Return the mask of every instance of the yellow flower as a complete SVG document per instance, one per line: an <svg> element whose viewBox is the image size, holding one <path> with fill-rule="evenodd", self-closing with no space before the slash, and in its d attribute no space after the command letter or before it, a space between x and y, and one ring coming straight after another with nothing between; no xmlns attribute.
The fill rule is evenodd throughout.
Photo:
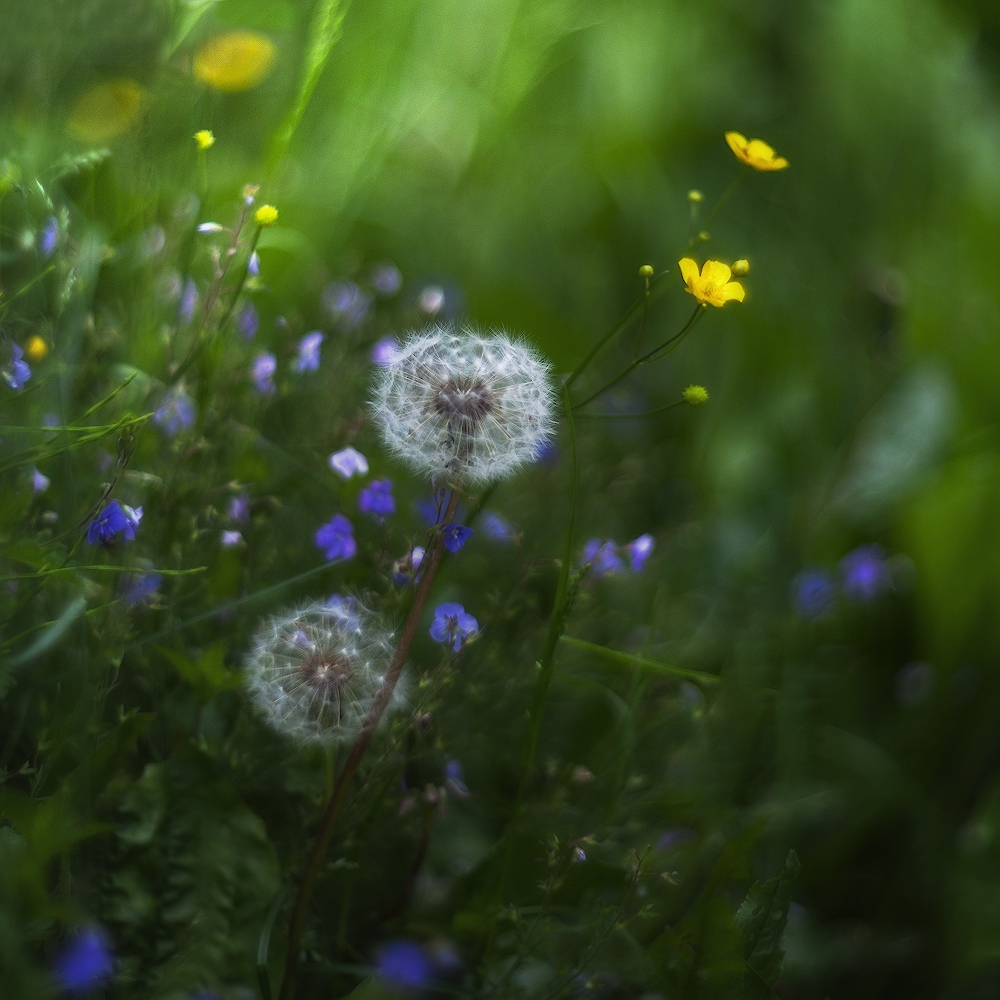
<svg viewBox="0 0 1000 1000"><path fill-rule="evenodd" d="M215 144L215 139L214 134L209 130L203 129L195 133L193 137L200 151L205 151Z"/></svg>
<svg viewBox="0 0 1000 1000"><path fill-rule="evenodd" d="M75 137L85 142L104 142L118 135L132 125L138 116L145 93L136 81L126 78L118 78L99 83L87 89L74 103L68 119L69 130Z"/></svg>
<svg viewBox="0 0 1000 1000"><path fill-rule="evenodd" d="M789 165L789 161L783 157L776 156L774 149L770 145L759 139L747 140L743 135L737 132L732 131L725 133L726 141L739 160L759 171L771 171L784 169Z"/></svg>
<svg viewBox="0 0 1000 1000"><path fill-rule="evenodd" d="M732 273L730 267L719 261L707 260L699 273L696 262L690 258L683 258L679 263L680 271L689 291L699 303L720 307L730 300L743 301L745 293L741 283L729 280Z"/></svg>
<svg viewBox="0 0 1000 1000"><path fill-rule="evenodd" d="M271 67L275 53L275 47L267 37L259 33L245 30L234 30L217 35L198 49L194 56L193 71L195 77L209 86L225 92L240 92L256 86L264 79Z"/></svg>
<svg viewBox="0 0 1000 1000"><path fill-rule="evenodd" d="M6 159L0 162L0 197L12 190L14 186L20 179L20 171L17 165Z"/></svg>
<svg viewBox="0 0 1000 1000"><path fill-rule="evenodd" d="M42 337L38 335L32 335L26 343L24 350L25 354L31 361L38 362L42 361L47 355L49 351L49 347Z"/></svg>
<svg viewBox="0 0 1000 1000"><path fill-rule="evenodd" d="M693 384L685 388L682 393L683 400L689 405L693 407L697 407L706 404L709 399L709 395L705 387Z"/></svg>
<svg viewBox="0 0 1000 1000"><path fill-rule="evenodd" d="M750 262L746 259L739 259L732 264L731 269L733 276L741 277L747 274L750 269Z"/></svg>
<svg viewBox="0 0 1000 1000"><path fill-rule="evenodd" d="M270 205L266 204L259 207L255 213L254 218L258 226L262 227L269 227L276 223L278 216L278 210Z"/></svg>

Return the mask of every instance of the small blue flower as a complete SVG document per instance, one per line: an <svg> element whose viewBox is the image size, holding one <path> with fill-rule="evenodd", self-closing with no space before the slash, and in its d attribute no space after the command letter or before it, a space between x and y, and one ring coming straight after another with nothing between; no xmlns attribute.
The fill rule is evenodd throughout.
<svg viewBox="0 0 1000 1000"><path fill-rule="evenodd" d="M368 474L369 468L368 461L364 455L352 447L348 446L341 450L330 455L329 460L330 467L346 480L357 474L362 476Z"/></svg>
<svg viewBox="0 0 1000 1000"><path fill-rule="evenodd" d="M471 793L464 782L463 770L460 761L453 758L446 761L445 772L446 779L445 784L449 791L461 798L467 798L471 796Z"/></svg>
<svg viewBox="0 0 1000 1000"><path fill-rule="evenodd" d="M444 602L436 608L430 630L431 637L435 640L449 646L455 651L460 650L469 636L478 632L479 628L477 619L466 611L461 604L454 602Z"/></svg>
<svg viewBox="0 0 1000 1000"><path fill-rule="evenodd" d="M276 371L277 363L275 356L268 352L263 352L255 358L251 371L252 379L258 392L262 394L271 394L275 392L275 386L273 380L273 376Z"/></svg>
<svg viewBox="0 0 1000 1000"><path fill-rule="evenodd" d="M63 989L71 991L80 991L87 990L105 980L109 979L113 972L113 960L106 938L96 929L86 929L81 931L68 941L57 958L53 969L55 977Z"/></svg>
<svg viewBox="0 0 1000 1000"><path fill-rule="evenodd" d="M55 216L51 216L45 221L39 241L39 252L43 259L47 259L51 257L57 247L59 236L59 228L58 221Z"/></svg>
<svg viewBox="0 0 1000 1000"><path fill-rule="evenodd" d="M481 527L484 534L493 541L503 544L508 544L513 541L517 533L516 527L499 515L492 512L487 512L482 515L481 522Z"/></svg>
<svg viewBox="0 0 1000 1000"><path fill-rule="evenodd" d="M372 348L371 357L374 362L381 367L386 367L393 363L400 354L400 349L397 340L391 336L387 336L380 339Z"/></svg>
<svg viewBox="0 0 1000 1000"><path fill-rule="evenodd" d="M339 327L348 331L356 329L364 322L368 315L370 304L369 297L352 281L334 281L324 291L322 297L323 304Z"/></svg>
<svg viewBox="0 0 1000 1000"><path fill-rule="evenodd" d="M451 491L446 489L437 490L432 496L418 499L414 504L414 509L429 526L440 524L449 505L451 497ZM461 519L463 515L463 509L460 504L456 511L456 517Z"/></svg>
<svg viewBox="0 0 1000 1000"><path fill-rule="evenodd" d="M198 302L198 290L196 284L192 277L187 277L184 283L180 301L178 313L181 321L184 325L190 324L194 316Z"/></svg>
<svg viewBox="0 0 1000 1000"><path fill-rule="evenodd" d="M228 508L228 516L234 522L240 524L246 523L249 519L250 511L250 500L249 495L245 492L241 492L231 499Z"/></svg>
<svg viewBox="0 0 1000 1000"><path fill-rule="evenodd" d="M880 546L872 544L859 547L849 553L841 560L840 567L844 593L850 600L860 603L868 603L878 598L891 588L891 575L884 550Z"/></svg>
<svg viewBox="0 0 1000 1000"><path fill-rule="evenodd" d="M371 284L378 295L388 297L395 295L400 289L402 285L402 275L396 266L390 262L384 262L375 266L372 271Z"/></svg>
<svg viewBox="0 0 1000 1000"><path fill-rule="evenodd" d="M336 513L330 521L319 528L315 534L315 544L324 551L328 560L349 559L355 555L357 548L353 533L353 527L350 521L344 516Z"/></svg>
<svg viewBox="0 0 1000 1000"><path fill-rule="evenodd" d="M298 356L292 366L297 372L314 371L318 369L320 361L320 347L326 335L319 331L314 331L301 338L298 345Z"/></svg>
<svg viewBox="0 0 1000 1000"><path fill-rule="evenodd" d="M153 599L162 581L162 576L157 573L142 573L130 577L125 584L122 599L125 603L131 606L147 603Z"/></svg>
<svg viewBox="0 0 1000 1000"><path fill-rule="evenodd" d="M836 586L831 574L822 569L812 568L801 571L793 581L793 600L798 613L806 618L813 620L821 618L829 612L836 598Z"/></svg>
<svg viewBox="0 0 1000 1000"><path fill-rule="evenodd" d="M230 548L234 547L243 542L243 537L240 531L236 530L223 530L220 535L220 543L223 547Z"/></svg>
<svg viewBox="0 0 1000 1000"><path fill-rule="evenodd" d="M238 332L246 339L253 339L258 331L259 327L259 317L256 309L252 302L247 302L242 307L237 316L236 324Z"/></svg>
<svg viewBox="0 0 1000 1000"><path fill-rule="evenodd" d="M393 581L399 586L404 586L415 580L419 573L419 569L425 554L425 548L416 545L408 554L393 564Z"/></svg>
<svg viewBox="0 0 1000 1000"><path fill-rule="evenodd" d="M354 597L340 594L333 594L326 603L326 607L342 622L350 628L359 629L360 625L358 613L358 602Z"/></svg>
<svg viewBox="0 0 1000 1000"><path fill-rule="evenodd" d="M359 494L358 501L359 508L362 512L374 514L379 517L384 517L395 513L395 503L392 494L392 482L388 479L374 481Z"/></svg>
<svg viewBox="0 0 1000 1000"><path fill-rule="evenodd" d="M247 271L249 276L255 277L259 275L260 267L259 257L257 252L253 250L248 260Z"/></svg>
<svg viewBox="0 0 1000 1000"><path fill-rule="evenodd" d="M51 480L35 468L32 474L32 485L33 491L36 495L45 492L48 488Z"/></svg>
<svg viewBox="0 0 1000 1000"><path fill-rule="evenodd" d="M624 569L624 565L618 553L617 548L613 541L602 541L596 538L586 541L583 551L582 564L590 563L590 574L595 577L599 577L620 572Z"/></svg>
<svg viewBox="0 0 1000 1000"><path fill-rule="evenodd" d="M433 972L431 962L424 950L418 943L407 940L397 940L383 945L376 954L376 966L378 975L394 987L406 991L418 991L430 981Z"/></svg>
<svg viewBox="0 0 1000 1000"><path fill-rule="evenodd" d="M94 544L98 542L107 548L115 544L117 535L121 533L125 541L135 540L135 530L141 520L143 513L142 507L134 509L115 500L111 500L88 526L87 543Z"/></svg>
<svg viewBox="0 0 1000 1000"><path fill-rule="evenodd" d="M467 527L456 523L449 523L443 527L442 532L444 546L453 553L459 551L465 543L474 533L473 529Z"/></svg>
<svg viewBox="0 0 1000 1000"><path fill-rule="evenodd" d="M158 425L169 435L174 436L180 429L193 427L195 419L195 408L194 403L190 396L180 387L175 387L166 394L154 414L153 420Z"/></svg>
<svg viewBox="0 0 1000 1000"><path fill-rule="evenodd" d="M539 446L535 453L535 460L540 463L548 465L554 465L558 460L559 454L559 450L554 440L550 439Z"/></svg>
<svg viewBox="0 0 1000 1000"><path fill-rule="evenodd" d="M634 572L641 572L647 560L655 547L655 540L651 534L643 534L624 547L630 559L631 567Z"/></svg>
<svg viewBox="0 0 1000 1000"><path fill-rule="evenodd" d="M17 344L11 341L11 362L0 371L0 375L10 388L17 390L22 388L24 384L31 376L31 370L28 364L23 361L23 349Z"/></svg>

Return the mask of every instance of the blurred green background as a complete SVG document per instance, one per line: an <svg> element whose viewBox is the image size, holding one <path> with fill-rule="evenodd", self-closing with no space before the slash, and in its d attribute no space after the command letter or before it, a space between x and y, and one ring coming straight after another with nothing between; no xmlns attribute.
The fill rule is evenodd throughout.
<svg viewBox="0 0 1000 1000"><path fill-rule="evenodd" d="M80 249L74 265L87 300L63 311L30 296L2 315L7 338L47 330L61 346L59 403L51 390L42 409L83 401L111 363L155 367L161 350L152 270L128 265L128 240L175 215L183 191L201 191L200 218L230 223L243 184L254 181L281 215L259 244L266 284L254 298L268 331L279 314L302 331L323 323L322 292L332 280L363 279L375 261L393 260L405 279L398 310L377 321L382 334L414 322L420 288L441 284L456 315L524 334L565 373L641 293L640 264L673 270L689 241L691 188L705 192L702 217L739 172L722 136L730 128L765 139L792 162L788 171L747 176L694 252L750 262L747 301L711 313L669 361L642 370L604 399L608 412L640 412L672 402L691 381L709 388L710 405L633 421L578 420L581 472L580 539L657 535L657 554L642 580L597 581L582 593L570 634L725 677L706 704L627 675L612 682L612 701L556 684L539 759L550 762L529 844L559 827L558 775L584 765L604 783L559 835L617 831L624 845L676 828L696 831L698 850L669 862L686 885L735 909L752 880L777 876L790 846L803 860L784 939L783 997L993 997L1000 993L1000 616L1000 436L996 417L1000 342L1000 7L982 0L751 0L701 3L576 0L354 0L350 4L239 0L132 3L108 0L5 1L0 10L0 162L44 187L0 203L0 284L6 299L30 276L19 240L52 210L66 212ZM246 911L203 932L225 938L245 916L246 955L187 958L153 989L138 977L109 996L187 996L204 989L255 989L251 960L262 918L300 835L280 827L287 802L319 795L316 774L269 801L268 785L223 777L196 754L201 735L162 754L138 749L108 808L120 840L78 858L57 836L22 882L9 862L0 955L41 997L54 928L71 912L114 925L123 955L151 913L100 910L98 886L153 837L121 816L190 782L190 826L211 812L233 840L214 843L237 885L248 836L271 867ZM522 620L500 617L470 676L470 701L441 710L479 803L453 821L474 873L502 831L516 780L519 730L551 598L551 580L531 580ZM594 995L730 996L724 929L684 979L669 971L690 902L659 903L662 921ZM318 468L364 397L366 340L342 333L353 374L329 377L301 404L286 397L259 424L297 460ZM863 607L842 599L815 620L796 612L793 580L808 566L834 572L847 551L877 542L896 560L894 592ZM499 488L493 502L525 527L526 549L557 556L568 510L566 463ZM274 62L258 86L228 94L192 78L192 54L221 30L260 31L275 44ZM272 470L269 490L297 513L278 524L252 589L309 567L314 552L285 557L300 513L310 530L330 513L294 470ZM46 678L36 671L5 694L4 774L47 756ZM473 912L489 895L475 876L422 926L469 941L466 963L482 961ZM484 550L453 571L450 600L521 572ZM332 48L292 132L316 12L326 12ZM676 286L652 303L645 336L653 344L685 321L691 303ZM631 358L633 326L587 378L593 390ZM224 565L206 593L187 594L186 615L233 594ZM156 713L173 694L138 685L124 707ZM106 80L135 81L93 113L79 101ZM180 490L152 508L183 522L193 493ZM200 181L191 134L205 127L216 135ZM556 672L608 677L567 648ZM5 544L22 536L20 502L4 503ZM346 995L353 983L343 969L309 995ZM506 996L548 995L527 976ZM190 930L163 929L169 955ZM38 802L54 789L38 781L23 793ZM353 960L368 960L373 940L360 936ZM447 869L448 837L429 863ZM25 420L7 396L4 423ZM721 875L719 844L737 845ZM249 459L234 458L234 476L248 479ZM302 436L332 409L329 427Z"/></svg>

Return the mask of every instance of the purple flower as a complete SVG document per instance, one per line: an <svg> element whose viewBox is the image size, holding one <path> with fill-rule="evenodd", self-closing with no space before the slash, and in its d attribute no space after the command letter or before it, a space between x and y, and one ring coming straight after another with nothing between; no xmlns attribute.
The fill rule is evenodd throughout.
<svg viewBox="0 0 1000 1000"><path fill-rule="evenodd" d="M444 546L453 553L459 551L465 543L474 533L472 529L456 523L449 523L443 527L442 531Z"/></svg>
<svg viewBox="0 0 1000 1000"><path fill-rule="evenodd" d="M429 982L433 972L431 962L421 946L415 942L407 940L396 940L383 945L376 954L376 966L378 975L395 988L405 991L418 991Z"/></svg>
<svg viewBox="0 0 1000 1000"><path fill-rule="evenodd" d="M231 498L228 510L228 515L230 519L236 523L243 524L249 520L250 506L250 500L249 496L246 492L242 492Z"/></svg>
<svg viewBox="0 0 1000 1000"><path fill-rule="evenodd" d="M850 600L860 603L870 602L885 593L891 587L891 576L884 551L880 546L872 544L859 547L849 553L841 560L840 567L844 593Z"/></svg>
<svg viewBox="0 0 1000 1000"><path fill-rule="evenodd" d="M107 941L103 934L95 929L84 929L72 937L65 945L56 960L54 970L55 977L63 989L71 991L81 991L89 989L102 981L110 978L113 972L113 961Z"/></svg>
<svg viewBox="0 0 1000 1000"><path fill-rule="evenodd" d="M243 541L243 537L240 531L236 530L222 530L220 538L220 542L223 547L229 548L237 546Z"/></svg>
<svg viewBox="0 0 1000 1000"><path fill-rule="evenodd" d="M340 514L335 514L332 519L317 530L314 537L317 546L324 551L328 560L349 559L353 557L357 549L351 522L344 516Z"/></svg>
<svg viewBox="0 0 1000 1000"><path fill-rule="evenodd" d="M655 540L651 534L643 534L625 546L631 563L631 567L634 572L641 572L655 545Z"/></svg>
<svg viewBox="0 0 1000 1000"><path fill-rule="evenodd" d="M356 628L360 627L357 609L357 602L354 597L337 594L333 594L326 603L326 607L341 621L351 627Z"/></svg>
<svg viewBox="0 0 1000 1000"><path fill-rule="evenodd" d="M39 250L43 259L47 259L51 257L55 250L58 243L59 235L59 228L58 221L54 216L50 216L46 221L43 227L39 242Z"/></svg>
<svg viewBox="0 0 1000 1000"><path fill-rule="evenodd" d="M198 290L196 284L192 277L187 277L184 282L179 307L179 317L182 323L186 325L191 323L198 304Z"/></svg>
<svg viewBox="0 0 1000 1000"><path fill-rule="evenodd" d="M446 761L445 772L446 777L445 784L448 789L460 798L468 798L471 794L463 779L463 771L461 762L453 758Z"/></svg>
<svg viewBox="0 0 1000 1000"><path fill-rule="evenodd" d="M369 465L365 456L350 445L343 449L330 455L329 464L331 468L346 480L356 474L364 476L369 472Z"/></svg>
<svg viewBox="0 0 1000 1000"><path fill-rule="evenodd" d="M117 533L121 533L125 541L135 540L135 530L141 520L143 512L142 507L134 509L115 500L111 500L88 526L87 543L94 544L98 542L107 548L115 545Z"/></svg>
<svg viewBox="0 0 1000 1000"><path fill-rule="evenodd" d="M23 361L23 349L17 344L11 341L11 362L1 370L0 374L11 389L19 390L31 376L31 370L28 364Z"/></svg>
<svg viewBox="0 0 1000 1000"><path fill-rule="evenodd" d="M260 354L255 358L252 368L252 377L257 391L264 395L274 393L275 389L273 377L277 367L277 361L273 354L265 352Z"/></svg>
<svg viewBox="0 0 1000 1000"><path fill-rule="evenodd" d="M190 428L195 422L195 409L193 401L187 393L179 387L175 387L166 394L154 414L153 420L158 425L169 435L173 436L182 428Z"/></svg>
<svg viewBox="0 0 1000 1000"><path fill-rule="evenodd" d="M153 599L162 581L162 576L157 573L141 573L130 577L125 584L122 599L125 603L132 606L147 603Z"/></svg>
<svg viewBox="0 0 1000 1000"><path fill-rule="evenodd" d="M404 586L416 579L425 553L425 548L416 545L408 554L394 563L393 568L393 581L399 586Z"/></svg>
<svg viewBox="0 0 1000 1000"><path fill-rule="evenodd" d="M479 631L478 623L475 617L467 613L461 604L454 602L444 602L436 608L430 630L431 637L435 640L449 646L455 651L460 650L469 636Z"/></svg>
<svg viewBox="0 0 1000 1000"><path fill-rule="evenodd" d="M583 549L582 564L590 563L590 575L599 577L620 572L624 569L624 565L618 554L617 549L613 541L603 541L595 538L587 541Z"/></svg>
<svg viewBox="0 0 1000 1000"><path fill-rule="evenodd" d="M535 458L537 462L548 465L553 465L557 462L559 455L559 451L555 441L551 439L540 445L535 454Z"/></svg>
<svg viewBox="0 0 1000 1000"><path fill-rule="evenodd" d="M45 492L48 488L51 480L35 468L32 474L32 485L33 491L36 495Z"/></svg>
<svg viewBox="0 0 1000 1000"><path fill-rule="evenodd" d="M334 281L324 290L322 298L323 304L339 327L348 330L354 330L363 323L367 316L370 304L367 295L352 281Z"/></svg>
<svg viewBox="0 0 1000 1000"><path fill-rule="evenodd" d="M398 342L393 336L387 336L380 339L372 348L371 357L374 362L381 367L385 367L393 363L400 353Z"/></svg>
<svg viewBox="0 0 1000 1000"><path fill-rule="evenodd" d="M801 571L793 581L793 600L796 608L800 615L811 620L819 619L829 612L836 598L836 586L831 574L822 569L812 568Z"/></svg>
<svg viewBox="0 0 1000 1000"><path fill-rule="evenodd" d="M392 494L392 482L388 479L374 481L359 494L358 501L359 508L362 512L369 513L382 517L395 513L395 504Z"/></svg>
<svg viewBox="0 0 1000 1000"><path fill-rule="evenodd" d="M487 511L481 518L481 527L484 534L493 541L504 544L512 542L516 534L516 528L500 515Z"/></svg>
<svg viewBox="0 0 1000 1000"><path fill-rule="evenodd" d="M446 298L444 289L436 285L431 285L424 288L420 293L417 300L418 308L423 312L432 317L437 315L445 306Z"/></svg>
<svg viewBox="0 0 1000 1000"><path fill-rule="evenodd" d="M298 356L292 366L297 372L314 371L318 369L320 361L320 346L326 337L321 331L314 331L301 338L298 345Z"/></svg>
<svg viewBox="0 0 1000 1000"><path fill-rule="evenodd" d="M386 297L391 297L399 291L402 285L402 275L396 266L390 262L383 262L373 268L371 280L372 286L379 295Z"/></svg>
<svg viewBox="0 0 1000 1000"><path fill-rule="evenodd" d="M450 490L443 489L435 493L430 497L425 497L417 500L414 504L414 509L428 525L433 526L440 523L450 502L451 494ZM460 504L455 515L461 519L462 513L462 508Z"/></svg>
<svg viewBox="0 0 1000 1000"><path fill-rule="evenodd" d="M259 258L257 251L253 251L248 259L247 270L248 275L254 277L258 276L260 271L260 265Z"/></svg>
<svg viewBox="0 0 1000 1000"><path fill-rule="evenodd" d="M246 302L240 310L237 316L236 324L238 332L246 339L253 339L258 331L259 327L259 316L255 307L252 302Z"/></svg>

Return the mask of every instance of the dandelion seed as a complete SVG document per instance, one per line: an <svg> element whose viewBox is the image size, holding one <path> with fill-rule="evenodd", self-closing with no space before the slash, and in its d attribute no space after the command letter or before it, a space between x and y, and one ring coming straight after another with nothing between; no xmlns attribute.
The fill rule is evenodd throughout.
<svg viewBox="0 0 1000 1000"><path fill-rule="evenodd" d="M113 959L106 937L100 931L91 928L80 931L66 943L56 960L53 970L55 977L62 989L70 991L81 991L88 990L102 982L110 979L113 973Z"/></svg>
<svg viewBox="0 0 1000 1000"><path fill-rule="evenodd" d="M32 483L33 493L37 495L46 491L50 485L50 479L44 475L36 468L32 471Z"/></svg>
<svg viewBox="0 0 1000 1000"><path fill-rule="evenodd" d="M278 217L278 210L273 206L266 204L260 206L255 212L254 219L258 226L262 228L266 228L276 224Z"/></svg>
<svg viewBox="0 0 1000 1000"><path fill-rule="evenodd" d="M473 635L479 631L478 622L475 617L465 611L463 605L455 602L444 602L435 609L433 620L429 631L432 638L457 652L464 646L469 636Z"/></svg>
<svg viewBox="0 0 1000 1000"><path fill-rule="evenodd" d="M348 560L354 556L357 549L356 542L353 536L353 526L347 518L340 514L335 514L332 519L317 530L314 537L316 545L325 552L326 558L331 561L336 560Z"/></svg>
<svg viewBox="0 0 1000 1000"><path fill-rule="evenodd" d="M223 530L220 535L220 544L226 548L231 548L237 546L243 542L243 536L239 530Z"/></svg>
<svg viewBox="0 0 1000 1000"><path fill-rule="evenodd" d="M451 523L444 526L442 530L443 542L444 546L451 552L458 552L469 538L474 534L473 529L464 526L460 524Z"/></svg>
<svg viewBox="0 0 1000 1000"><path fill-rule="evenodd" d="M745 292L741 284L730 280L732 272L729 266L719 261L708 260L703 264L700 274L695 260L686 257L679 261L679 267L688 292L694 296L699 303L720 307L729 301L743 301Z"/></svg>
<svg viewBox="0 0 1000 1000"><path fill-rule="evenodd" d="M195 423L195 407L193 399L179 386L170 390L163 399L154 413L153 421L165 431L168 435L173 436L183 428L190 428Z"/></svg>
<svg viewBox="0 0 1000 1000"><path fill-rule="evenodd" d="M505 478L535 458L537 452L551 436L554 422L552 393L547 366L531 348L502 334L482 335L473 330L432 327L409 338L394 359L377 372L372 412L388 448L421 474L480 484Z"/></svg>
<svg viewBox="0 0 1000 1000"><path fill-rule="evenodd" d="M212 147L216 141L213 132L207 129L202 129L195 133L193 137L199 151L205 151Z"/></svg>
<svg viewBox="0 0 1000 1000"><path fill-rule="evenodd" d="M352 447L348 446L335 453L331 454L328 461L331 468L346 480L351 478L355 475L366 475L369 470L369 463L364 455Z"/></svg>
<svg viewBox="0 0 1000 1000"><path fill-rule="evenodd" d="M393 514L395 510L395 503L392 494L392 480L385 479L374 481L359 494L358 504L361 511L383 517Z"/></svg>
<svg viewBox="0 0 1000 1000"><path fill-rule="evenodd" d="M246 339L253 339L258 331L259 327L259 316L255 307L252 302L246 302L237 314L236 324L238 332Z"/></svg>
<svg viewBox="0 0 1000 1000"><path fill-rule="evenodd" d="M26 342L24 347L25 355L32 362L41 362L46 358L49 352L49 347L45 340L39 335L32 335Z"/></svg>
<svg viewBox="0 0 1000 1000"><path fill-rule="evenodd" d="M45 223L39 241L39 252L43 259L49 259L55 251L59 240L59 226L58 221L55 216L50 216Z"/></svg>
<svg viewBox="0 0 1000 1000"><path fill-rule="evenodd" d="M297 372L314 371L318 369L320 362L320 347L326 336L321 332L315 331L305 335L298 343L298 356L292 366Z"/></svg>
<svg viewBox="0 0 1000 1000"><path fill-rule="evenodd" d="M0 370L0 375L11 389L18 390L22 388L25 382L31 378L31 370L28 364L23 361L24 352L18 344L11 342L11 360L7 366Z"/></svg>
<svg viewBox="0 0 1000 1000"><path fill-rule="evenodd" d="M632 570L637 573L642 571L655 546L655 540L651 534L643 534L624 547L629 557Z"/></svg>
<svg viewBox="0 0 1000 1000"><path fill-rule="evenodd" d="M777 156L773 148L765 142L758 139L748 140L741 134L734 131L725 133L726 142L740 161L759 171L772 171L784 169L789 166L789 161L783 157Z"/></svg>
<svg viewBox="0 0 1000 1000"><path fill-rule="evenodd" d="M600 577L621 572L625 567L618 553L617 547L613 541L602 541L595 538L589 540L585 543L581 561L581 565L590 563L590 576Z"/></svg>
<svg viewBox="0 0 1000 1000"><path fill-rule="evenodd" d="M277 367L277 361L274 355L268 352L263 352L255 358L251 371L251 377L258 392L265 395L275 393L275 387L273 377Z"/></svg>
<svg viewBox="0 0 1000 1000"><path fill-rule="evenodd" d="M224 92L240 92L258 85L269 72L275 56L275 47L267 37L256 32L240 30L221 33L199 48L195 54L193 65L193 73L196 78L209 86Z"/></svg>
<svg viewBox="0 0 1000 1000"><path fill-rule="evenodd" d="M358 601L350 601L349 611L318 601L261 622L245 669L251 697L271 727L297 741L327 743L353 741L361 732L370 711L383 686L394 652L393 638L377 616ZM399 707L405 700L403 684L395 689L389 708Z"/></svg>

